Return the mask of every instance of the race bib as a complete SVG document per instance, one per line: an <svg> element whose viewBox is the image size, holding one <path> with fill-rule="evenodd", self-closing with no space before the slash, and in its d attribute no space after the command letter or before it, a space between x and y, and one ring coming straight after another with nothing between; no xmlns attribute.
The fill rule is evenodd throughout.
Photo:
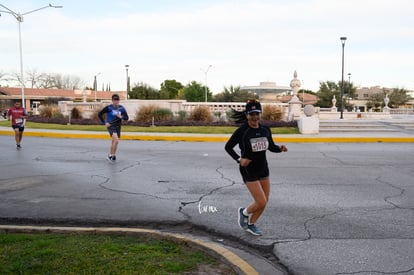
<svg viewBox="0 0 414 275"><path fill-rule="evenodd" d="M265 151L268 149L269 145L268 139L265 137L257 137L259 138L254 138L250 139L251 147L252 147L252 151L255 152Z"/></svg>
<svg viewBox="0 0 414 275"><path fill-rule="evenodd" d="M20 124L23 123L23 119L19 118L18 118L16 119L15 120L16 124Z"/></svg>

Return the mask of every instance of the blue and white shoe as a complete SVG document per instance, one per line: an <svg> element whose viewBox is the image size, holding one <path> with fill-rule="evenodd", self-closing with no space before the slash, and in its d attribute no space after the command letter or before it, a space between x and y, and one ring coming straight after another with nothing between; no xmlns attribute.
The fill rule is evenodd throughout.
<svg viewBox="0 0 414 275"><path fill-rule="evenodd" d="M113 160L113 156L112 156L108 154L107 159L108 161L112 161Z"/></svg>
<svg viewBox="0 0 414 275"><path fill-rule="evenodd" d="M262 231L253 224L249 224L247 227L246 231L256 236L260 236L262 235Z"/></svg>
<svg viewBox="0 0 414 275"><path fill-rule="evenodd" d="M246 230L248 226L248 221L249 217L243 214L243 212L245 208L239 208L238 211L238 223L241 228Z"/></svg>

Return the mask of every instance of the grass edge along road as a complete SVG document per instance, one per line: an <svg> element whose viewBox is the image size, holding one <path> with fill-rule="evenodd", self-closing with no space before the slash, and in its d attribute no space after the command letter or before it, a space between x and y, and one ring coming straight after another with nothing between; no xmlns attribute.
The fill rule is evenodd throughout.
<svg viewBox="0 0 414 275"><path fill-rule="evenodd" d="M219 271L223 274L236 274L236 272L213 256L187 243L155 238L147 236L104 234L57 233L1 233L0 234L0 274L79 274L83 273L94 274L177 274L185 272L212 271Z"/></svg>
<svg viewBox="0 0 414 275"><path fill-rule="evenodd" d="M148 127L136 126L122 125L122 132L136 132L159 133L180 133L203 134L232 134L237 128L237 126L164 126ZM56 124L44 123L26 122L26 129L36 129L59 130L67 130L90 131L106 132L106 128L102 125L70 125ZM298 134L299 132L298 128L294 127L272 127L271 130L273 134ZM0 121L0 126L11 127L10 121Z"/></svg>

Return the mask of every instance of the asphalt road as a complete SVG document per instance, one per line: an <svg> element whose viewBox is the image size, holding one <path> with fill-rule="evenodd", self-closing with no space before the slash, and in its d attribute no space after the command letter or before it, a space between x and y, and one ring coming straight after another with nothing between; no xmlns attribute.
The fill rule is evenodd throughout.
<svg viewBox="0 0 414 275"><path fill-rule="evenodd" d="M251 199L239 175L237 165L225 152L223 142L188 142L120 140L117 163L110 163L105 159L110 141L106 139L75 139L24 137L21 151L16 150L12 136L0 136L0 222L5 223L108 224L157 227L197 228L226 241L236 242L245 247L250 246L266 253L271 251L291 274L317 275L330 274L414 274L414 143L288 143L289 152L280 154L268 153L272 185L270 199L267 209L257 224L264 232L264 236L256 237L240 229L237 223L237 208L249 204Z"/></svg>

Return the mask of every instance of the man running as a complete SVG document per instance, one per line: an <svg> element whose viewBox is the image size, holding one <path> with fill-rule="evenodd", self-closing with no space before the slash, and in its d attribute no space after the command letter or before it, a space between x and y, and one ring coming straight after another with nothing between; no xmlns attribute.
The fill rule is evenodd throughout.
<svg viewBox="0 0 414 275"><path fill-rule="evenodd" d="M29 116L28 115L25 109L21 106L21 102L20 101L16 101L13 107L9 109L7 113L7 117L10 122L10 118L12 122L12 127L15 133L15 137L16 147L17 149L21 149L21 143L24 130L25 123L25 119Z"/></svg>
<svg viewBox="0 0 414 275"><path fill-rule="evenodd" d="M105 107L97 114L102 123L106 126L109 133L112 139L111 144L110 151L107 157L108 161L116 161L116 153L119 140L121 134L121 130L122 120L127 121L129 118L126 109L121 105L119 103L120 98L118 94L112 94L112 104ZM106 118L104 118L104 114L106 114Z"/></svg>

